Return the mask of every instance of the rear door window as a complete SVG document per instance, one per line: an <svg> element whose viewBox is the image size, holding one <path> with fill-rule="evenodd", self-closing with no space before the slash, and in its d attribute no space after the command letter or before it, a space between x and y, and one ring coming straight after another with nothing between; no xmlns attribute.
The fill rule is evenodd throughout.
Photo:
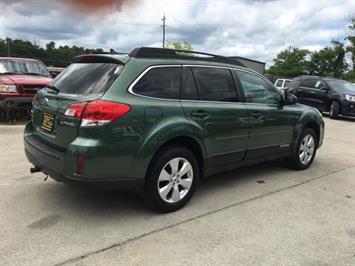
<svg viewBox="0 0 355 266"><path fill-rule="evenodd" d="M90 94L96 94L105 92L112 84L121 72L124 66L120 65L111 63L74 63L69 66L49 84L52 86L55 86L61 93L74 94L81 94L85 95Z"/></svg>
<svg viewBox="0 0 355 266"><path fill-rule="evenodd" d="M230 70L228 69L209 67L192 67L193 75L196 82L200 100L217 101L236 101L237 99L236 91L232 75Z"/></svg>
<svg viewBox="0 0 355 266"><path fill-rule="evenodd" d="M315 79L305 79L301 84L302 87L310 88L314 88L317 80Z"/></svg>
<svg viewBox="0 0 355 266"><path fill-rule="evenodd" d="M181 67L177 66L178 67L158 67L150 69L137 83L133 88L133 92L137 94L156 98L173 99L179 99L180 90L181 74Z"/></svg>

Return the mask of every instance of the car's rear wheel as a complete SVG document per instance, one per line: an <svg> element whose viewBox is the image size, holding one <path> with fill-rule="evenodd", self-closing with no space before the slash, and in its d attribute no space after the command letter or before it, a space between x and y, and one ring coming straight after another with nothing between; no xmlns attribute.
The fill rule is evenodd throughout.
<svg viewBox="0 0 355 266"><path fill-rule="evenodd" d="M329 112L330 118L335 119L337 119L339 117L340 107L339 103L336 101L332 101L332 102L330 106L330 110Z"/></svg>
<svg viewBox="0 0 355 266"><path fill-rule="evenodd" d="M317 137L315 131L310 128L305 128L299 137L296 147L294 150L292 155L286 159L290 167L294 169L301 170L308 168L312 163L315 157L317 149Z"/></svg>
<svg viewBox="0 0 355 266"><path fill-rule="evenodd" d="M189 150L183 147L169 147L160 151L158 155L153 159L152 164L148 173L144 192L147 203L152 207L161 212L170 212L175 211L183 207L191 198L197 186L199 178L199 166L195 155Z"/></svg>

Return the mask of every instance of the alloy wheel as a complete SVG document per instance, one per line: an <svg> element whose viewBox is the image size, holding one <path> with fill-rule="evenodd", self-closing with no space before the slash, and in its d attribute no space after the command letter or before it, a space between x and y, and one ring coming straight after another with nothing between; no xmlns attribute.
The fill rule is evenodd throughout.
<svg viewBox="0 0 355 266"><path fill-rule="evenodd" d="M181 157L177 157L167 162L160 172L158 180L158 191L161 198L166 202L170 203L174 203L178 202L184 198L188 193L191 188L193 181L193 168L190 162L186 159Z"/></svg>
<svg viewBox="0 0 355 266"><path fill-rule="evenodd" d="M315 141L313 136L311 135L306 135L302 140L299 150L299 158L302 164L308 164L311 160L313 156L315 149Z"/></svg>

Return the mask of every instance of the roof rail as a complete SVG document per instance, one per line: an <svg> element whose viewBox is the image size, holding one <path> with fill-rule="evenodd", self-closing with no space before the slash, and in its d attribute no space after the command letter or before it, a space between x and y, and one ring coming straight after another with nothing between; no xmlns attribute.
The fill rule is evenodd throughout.
<svg viewBox="0 0 355 266"><path fill-rule="evenodd" d="M183 59L209 61L232 64L245 67L245 65L241 63L238 59L233 59L218 55L211 54L202 52L191 51L181 50L177 50L164 48L142 47L136 48L129 53L129 57L142 58L164 58ZM202 56L193 56L195 55L204 55ZM190 54L192 55L185 55Z"/></svg>

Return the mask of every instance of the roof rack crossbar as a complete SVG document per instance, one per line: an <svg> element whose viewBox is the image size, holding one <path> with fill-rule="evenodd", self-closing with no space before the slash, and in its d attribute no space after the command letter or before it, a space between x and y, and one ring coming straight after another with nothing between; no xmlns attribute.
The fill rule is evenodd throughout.
<svg viewBox="0 0 355 266"><path fill-rule="evenodd" d="M246 67L239 60L226 57L218 55L207 53L194 51L178 50L164 48L142 47L140 48L136 48L129 53L129 57L144 58L164 58L187 59L193 60L210 61L231 64ZM194 54L207 56L208 57L191 56ZM192 55L186 55L190 53Z"/></svg>

